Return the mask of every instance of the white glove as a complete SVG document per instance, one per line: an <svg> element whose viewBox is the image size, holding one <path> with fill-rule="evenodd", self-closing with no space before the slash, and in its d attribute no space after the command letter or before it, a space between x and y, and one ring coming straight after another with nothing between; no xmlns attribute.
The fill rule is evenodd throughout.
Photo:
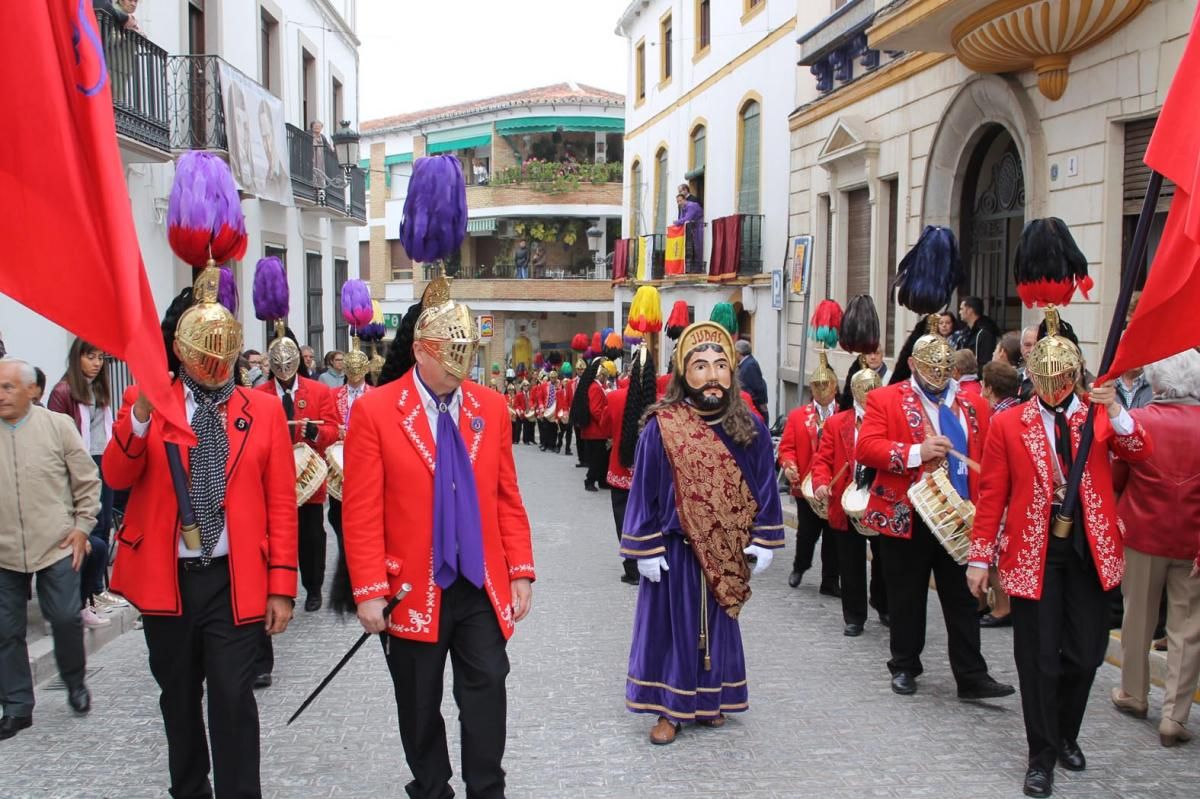
<svg viewBox="0 0 1200 799"><path fill-rule="evenodd" d="M664 557L658 556L651 558L638 560L636 565L641 576L653 583L658 583L661 578L661 572L670 570Z"/></svg>
<svg viewBox="0 0 1200 799"><path fill-rule="evenodd" d="M756 563L752 572L752 576L756 576L767 569L770 565L774 557L773 550L756 545L751 545L744 550L745 555L753 555L756 559Z"/></svg>

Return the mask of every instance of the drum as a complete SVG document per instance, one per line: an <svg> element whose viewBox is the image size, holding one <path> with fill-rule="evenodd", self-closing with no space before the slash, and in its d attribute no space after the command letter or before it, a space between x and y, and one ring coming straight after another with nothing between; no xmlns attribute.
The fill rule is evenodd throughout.
<svg viewBox="0 0 1200 799"><path fill-rule="evenodd" d="M296 497L298 506L304 505L320 488L324 482L328 472L327 464L312 447L303 442L298 442L293 446L296 476Z"/></svg>
<svg viewBox="0 0 1200 799"><path fill-rule="evenodd" d="M818 500L815 496L812 481L812 474L811 470L804 478L801 484L801 494L810 506L815 514L824 519L828 519L828 500Z"/></svg>
<svg viewBox="0 0 1200 799"><path fill-rule="evenodd" d="M843 510L856 531L863 536L872 537L878 535L876 531L865 525L862 520L866 510L870 494L868 487L858 488L852 481L843 493L840 502Z"/></svg>
<svg viewBox="0 0 1200 799"><path fill-rule="evenodd" d="M329 495L334 499L341 501L344 475L344 443L339 441L330 445L326 450L325 457L328 467L327 490Z"/></svg>
<svg viewBox="0 0 1200 799"><path fill-rule="evenodd" d="M548 421L554 421L557 413L555 407L547 407L543 413L543 418Z"/></svg>
<svg viewBox="0 0 1200 799"><path fill-rule="evenodd" d="M535 420L536 416L536 411L533 409L528 409L525 414L525 419L529 421Z"/></svg>
<svg viewBox="0 0 1200 799"><path fill-rule="evenodd" d="M967 562L971 543L970 536L975 514L975 505L969 500L963 499L952 486L947 471L941 467L925 474L909 488L907 494L915 510L956 563L964 566Z"/></svg>

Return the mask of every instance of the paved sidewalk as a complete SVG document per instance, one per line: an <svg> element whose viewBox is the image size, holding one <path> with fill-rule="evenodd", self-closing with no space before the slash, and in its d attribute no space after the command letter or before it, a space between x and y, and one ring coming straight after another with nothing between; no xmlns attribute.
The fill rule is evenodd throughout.
<svg viewBox="0 0 1200 799"><path fill-rule="evenodd" d="M1018 697L974 705L957 701L945 654L945 635L936 601L930 603L930 633L919 694L897 698L888 688L886 631L872 619L861 639L843 638L839 605L807 582L795 591L785 586L791 549L754 583L755 594L741 617L748 658L751 709L720 730L685 730L672 747L652 747L645 738L653 718L626 713L623 688L636 589L622 584L608 494L585 494L574 460L518 446L518 469L534 529L538 574L532 616L521 624L509 648L511 660L508 767L510 797L667 797L671 799L835 797L1020 797L1024 743ZM260 694L264 795L273 799L399 797L409 776L403 759L389 680L379 647L371 642L294 726L284 727L286 719L358 636L357 623L341 623L327 611L299 615L288 633L276 641L275 685ZM90 661L95 710L86 720L71 715L62 692L40 687L34 727L0 744L0 798L13 799L140 799L166 796L166 753L155 687L146 665L145 640L135 633L122 636ZM1057 773L1055 797L1195 797L1200 794L1200 741L1168 751L1158 745L1156 729L1161 692L1153 689L1151 719L1141 722L1117 714L1106 698L1119 673L1107 664L1099 673L1081 741L1090 766L1084 774ZM1010 630L984 630L985 651L997 679L1015 681ZM445 709L457 769L456 711L447 687Z"/></svg>

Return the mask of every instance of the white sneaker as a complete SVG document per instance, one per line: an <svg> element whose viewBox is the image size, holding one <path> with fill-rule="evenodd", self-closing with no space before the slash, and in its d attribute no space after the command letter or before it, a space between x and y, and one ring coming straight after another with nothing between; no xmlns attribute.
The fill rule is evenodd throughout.
<svg viewBox="0 0 1200 799"><path fill-rule="evenodd" d="M128 601L107 591L94 595L93 600L94 604L102 608L115 608L128 606Z"/></svg>
<svg viewBox="0 0 1200 799"><path fill-rule="evenodd" d="M81 611L81 618L84 626L92 629L111 625L111 619L100 617L92 607L88 606Z"/></svg>

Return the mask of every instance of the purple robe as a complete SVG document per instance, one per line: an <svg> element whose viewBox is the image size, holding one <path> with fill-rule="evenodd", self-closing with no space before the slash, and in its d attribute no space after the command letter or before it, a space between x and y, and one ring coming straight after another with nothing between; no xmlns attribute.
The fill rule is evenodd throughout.
<svg viewBox="0 0 1200 799"><path fill-rule="evenodd" d="M657 418L651 418L639 438L621 545L621 556L639 559L663 556L669 565L658 584L642 579L639 589L627 679L626 704L632 712L662 715L678 722L712 719L724 713L745 711L748 703L745 663L739 625L715 601L682 530L676 508L673 470L666 454ZM733 443L720 425L713 428L740 468L759 509L751 532L751 543L770 549L784 546L784 530L770 434L764 423L755 418L758 434L753 443L745 449ZM704 652L699 646L702 596L707 610L711 670L704 667Z"/></svg>
<svg viewBox="0 0 1200 799"><path fill-rule="evenodd" d="M704 261L704 254L703 245L704 237L703 210L700 204L690 200L685 202L679 217L674 223L675 225L688 224L688 229L694 249L689 264L693 263L700 264Z"/></svg>

